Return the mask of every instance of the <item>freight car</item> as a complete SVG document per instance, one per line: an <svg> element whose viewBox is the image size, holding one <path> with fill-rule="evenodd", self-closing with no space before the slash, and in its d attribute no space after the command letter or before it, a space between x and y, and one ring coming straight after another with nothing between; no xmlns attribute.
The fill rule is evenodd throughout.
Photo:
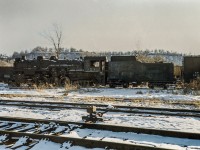
<svg viewBox="0 0 200 150"><path fill-rule="evenodd" d="M200 56L185 56L183 62L183 74L184 82L188 83L192 80L198 78L200 75Z"/></svg>
<svg viewBox="0 0 200 150"><path fill-rule="evenodd" d="M129 84L134 84L138 85L142 83L143 82L148 82L149 86L149 87L153 88L155 86L161 86L165 88L166 88L167 84L171 84L175 82L174 75L174 68L172 63L142 63L138 61L137 61L135 56L112 56L108 66L108 82L111 88L120 85L121 85L125 88L129 86Z"/></svg>
<svg viewBox="0 0 200 150"><path fill-rule="evenodd" d="M14 78L10 78L10 82L11 82L17 86L19 86L24 83L32 85L33 84L39 85L42 84L53 84L57 86L63 86L67 83L72 83L77 82L80 84L91 84L98 83L105 84L105 69L106 57L85 57L84 60L59 60L54 56L50 57L50 59L45 59L41 56L38 56L37 59L31 60L26 60L25 57L15 59L14 65L12 73Z"/></svg>

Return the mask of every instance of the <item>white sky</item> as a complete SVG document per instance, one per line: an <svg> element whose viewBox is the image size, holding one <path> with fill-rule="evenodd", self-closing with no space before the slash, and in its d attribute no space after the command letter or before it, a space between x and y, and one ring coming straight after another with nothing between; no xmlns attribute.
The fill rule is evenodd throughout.
<svg viewBox="0 0 200 150"><path fill-rule="evenodd" d="M14 51L29 50L37 46L52 47L50 43L40 35L45 30L49 30L54 22L62 26L64 37L62 47L74 47L78 49L93 51L106 51L142 49L162 49L195 54L200 54L200 0L0 0L0 53L5 53L10 54Z"/></svg>

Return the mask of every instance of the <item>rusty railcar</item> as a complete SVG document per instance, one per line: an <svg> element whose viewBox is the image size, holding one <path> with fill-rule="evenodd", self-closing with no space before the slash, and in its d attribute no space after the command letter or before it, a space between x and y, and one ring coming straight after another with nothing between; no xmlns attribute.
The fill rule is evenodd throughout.
<svg viewBox="0 0 200 150"><path fill-rule="evenodd" d="M184 69L183 67L184 75L183 73L184 81L184 82L188 83L192 80L200 76L200 56L185 56L183 61L183 65Z"/></svg>
<svg viewBox="0 0 200 150"><path fill-rule="evenodd" d="M137 61L135 56L112 56L108 66L108 82L110 86L110 87L114 87L118 85L123 85L123 87L128 87L129 84L140 84L143 82L148 82L150 87L159 86L167 87L166 86L166 84L170 84L175 82L174 75L174 68L172 63L144 63Z"/></svg>

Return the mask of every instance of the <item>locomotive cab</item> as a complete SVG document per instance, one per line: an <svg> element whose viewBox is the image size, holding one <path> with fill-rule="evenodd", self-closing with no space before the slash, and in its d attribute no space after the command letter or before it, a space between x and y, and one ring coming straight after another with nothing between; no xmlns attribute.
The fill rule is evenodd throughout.
<svg viewBox="0 0 200 150"><path fill-rule="evenodd" d="M84 60L84 70L87 71L101 72L105 72L105 69L106 57L85 57Z"/></svg>
<svg viewBox="0 0 200 150"><path fill-rule="evenodd" d="M96 83L104 85L106 84L106 57L104 56L88 56L84 58L84 72L89 73L90 73L90 78L95 81L93 82Z"/></svg>

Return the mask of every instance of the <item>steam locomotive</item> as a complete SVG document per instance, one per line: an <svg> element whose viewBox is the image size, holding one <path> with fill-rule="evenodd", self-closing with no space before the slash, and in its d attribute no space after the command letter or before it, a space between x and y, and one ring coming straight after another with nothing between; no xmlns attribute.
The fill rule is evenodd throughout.
<svg viewBox="0 0 200 150"><path fill-rule="evenodd" d="M58 59L54 56L50 57L50 59L45 59L41 56L38 56L37 59L31 60L26 60L25 57L20 58L16 58L13 67L8 69L7 67L7 75L5 71L3 72L5 73L1 76L5 78L8 76L7 81L16 86L21 86L19 85L27 83L26 84L30 85L34 84L38 85L43 84L52 84L56 86L64 86L65 84L77 82L83 85L87 83L91 84L92 83L105 83L105 73L103 69L103 65L106 61L106 57L85 57L84 60L60 60Z"/></svg>

